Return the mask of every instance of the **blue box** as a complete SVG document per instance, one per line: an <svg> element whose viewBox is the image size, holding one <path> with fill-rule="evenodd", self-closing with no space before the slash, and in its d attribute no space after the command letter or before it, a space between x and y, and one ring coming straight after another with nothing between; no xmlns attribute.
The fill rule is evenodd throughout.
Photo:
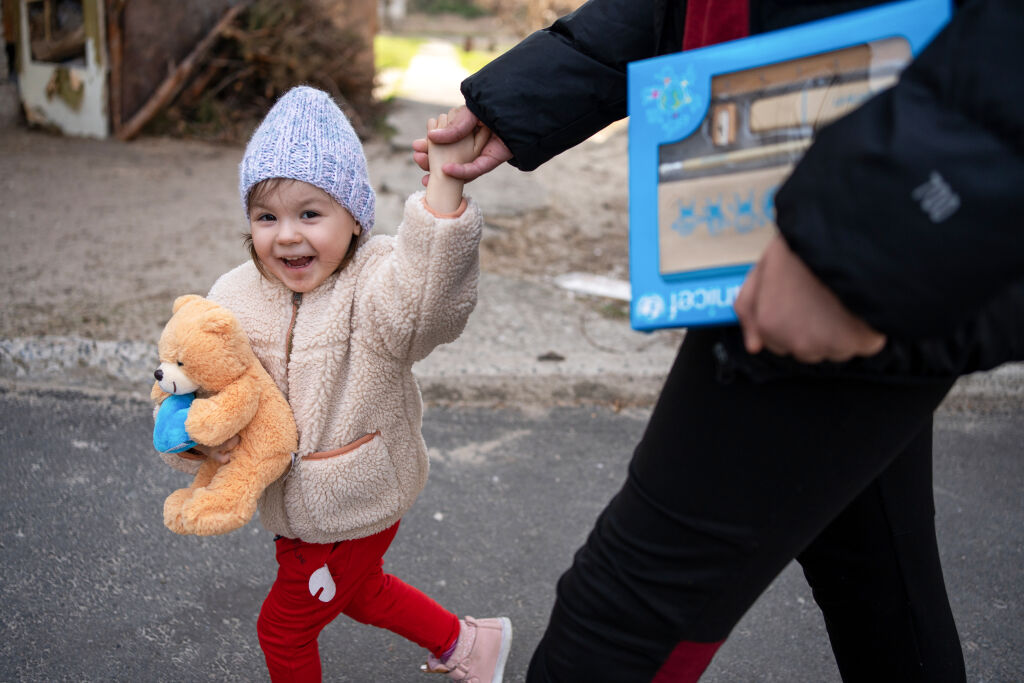
<svg viewBox="0 0 1024 683"><path fill-rule="evenodd" d="M736 323L732 305L748 271L775 233L773 196L811 142L816 129L845 114L896 81L901 70L950 19L950 0L906 0L721 44L632 63L628 67L631 324L637 330Z"/></svg>

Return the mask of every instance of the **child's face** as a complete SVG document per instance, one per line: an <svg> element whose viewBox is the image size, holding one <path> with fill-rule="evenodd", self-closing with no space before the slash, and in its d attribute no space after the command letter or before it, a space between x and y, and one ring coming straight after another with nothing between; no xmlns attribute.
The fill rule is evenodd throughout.
<svg viewBox="0 0 1024 683"><path fill-rule="evenodd" d="M359 226L350 213L319 188L300 181L286 180L249 206L250 226L254 249L264 268L292 291L305 293L311 291L324 282L339 266L347 253L351 240L359 234Z"/></svg>

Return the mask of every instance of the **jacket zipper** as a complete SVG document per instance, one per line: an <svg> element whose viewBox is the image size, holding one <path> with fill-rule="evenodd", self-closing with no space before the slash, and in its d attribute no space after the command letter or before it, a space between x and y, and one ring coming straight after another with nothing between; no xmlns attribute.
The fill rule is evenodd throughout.
<svg viewBox="0 0 1024 683"><path fill-rule="evenodd" d="M292 297L292 314L287 333L286 344L286 357L285 366L287 379L288 366L292 349L295 323L298 311L302 301L302 292L293 292Z"/></svg>
<svg viewBox="0 0 1024 683"><path fill-rule="evenodd" d="M302 292L292 292L292 313L286 336L285 380L285 398L288 399L288 393L289 383L288 374L294 334L294 329L298 311L302 301ZM295 471L295 465L298 457L296 452L291 453L291 463L286 477L290 477Z"/></svg>

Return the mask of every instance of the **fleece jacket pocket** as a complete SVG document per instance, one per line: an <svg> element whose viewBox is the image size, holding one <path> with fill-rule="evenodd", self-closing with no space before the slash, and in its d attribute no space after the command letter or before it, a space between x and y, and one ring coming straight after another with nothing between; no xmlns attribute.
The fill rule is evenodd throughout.
<svg viewBox="0 0 1024 683"><path fill-rule="evenodd" d="M368 435L337 451L317 453L302 459L297 465L300 473L303 499L312 523L323 532L342 534L349 530L366 526L397 514L400 510L401 498L397 474L386 445L378 432Z"/></svg>

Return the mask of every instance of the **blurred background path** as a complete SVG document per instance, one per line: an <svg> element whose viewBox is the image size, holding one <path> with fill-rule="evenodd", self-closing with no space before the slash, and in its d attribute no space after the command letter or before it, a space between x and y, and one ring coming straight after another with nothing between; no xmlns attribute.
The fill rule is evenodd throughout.
<svg viewBox="0 0 1024 683"><path fill-rule="evenodd" d="M458 85L470 74L458 61L455 47L451 42L435 39L431 39L422 44L406 69L396 69L390 77L395 81L391 84L386 82L382 83L383 88L390 91L396 97L417 102L437 104L445 106L456 106L464 102Z"/></svg>

